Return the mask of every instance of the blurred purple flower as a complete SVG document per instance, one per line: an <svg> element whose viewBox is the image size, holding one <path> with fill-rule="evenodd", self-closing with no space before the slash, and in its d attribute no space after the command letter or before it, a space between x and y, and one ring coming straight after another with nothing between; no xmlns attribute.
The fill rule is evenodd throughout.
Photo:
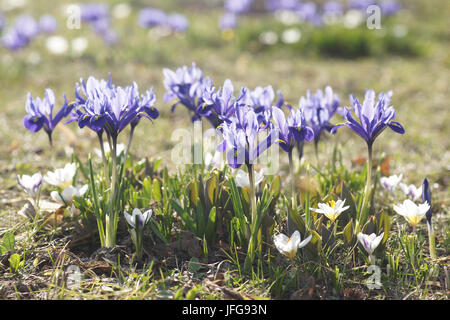
<svg viewBox="0 0 450 320"><path fill-rule="evenodd" d="M242 14L248 12L253 1L254 0L226 0L224 6L225 10L230 13L238 14Z"/></svg>
<svg viewBox="0 0 450 320"><path fill-rule="evenodd" d="M223 30L227 30L236 28L238 22L238 18L236 14L230 13L226 13L220 18L219 23L219 28Z"/></svg>
<svg viewBox="0 0 450 320"><path fill-rule="evenodd" d="M294 11L299 8L301 4L299 0L267 0L265 4L267 11L286 10Z"/></svg>
<svg viewBox="0 0 450 320"><path fill-rule="evenodd" d="M138 21L139 25L143 28L148 28L156 26L165 24L167 20L167 16L165 12L161 10L153 8L145 8L140 11L138 17Z"/></svg>
<svg viewBox="0 0 450 320"><path fill-rule="evenodd" d="M383 1L379 3L381 10L382 14L387 15L392 15L396 13L402 9L403 7L401 3L397 1L393 0L386 0L388 1Z"/></svg>
<svg viewBox="0 0 450 320"><path fill-rule="evenodd" d="M182 14L174 13L175 14L170 14L167 18L166 23L168 27L174 31L180 32L184 31L188 28L189 24L189 22L187 18L183 15Z"/></svg>
<svg viewBox="0 0 450 320"><path fill-rule="evenodd" d="M81 17L82 21L89 22L91 22L102 19L107 17L109 13L109 9L108 5L101 3L90 3L88 4L83 4L81 7Z"/></svg>
<svg viewBox="0 0 450 320"><path fill-rule="evenodd" d="M47 14L46 14L42 16L41 17L39 21L39 30L42 32L49 34L55 32L57 29L57 22L53 15Z"/></svg>

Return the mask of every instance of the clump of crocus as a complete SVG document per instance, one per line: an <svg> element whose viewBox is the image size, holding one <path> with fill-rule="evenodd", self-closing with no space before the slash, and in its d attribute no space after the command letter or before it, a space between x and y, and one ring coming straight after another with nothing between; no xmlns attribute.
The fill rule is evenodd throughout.
<svg viewBox="0 0 450 320"><path fill-rule="evenodd" d="M380 179L380 183L383 187L384 188L390 192L394 192L395 191L403 176L402 174L398 175L392 175L388 177L381 177Z"/></svg>
<svg viewBox="0 0 450 320"><path fill-rule="evenodd" d="M64 189L73 183L73 179L76 173L76 163L67 163L64 168L58 168L54 171L49 171L43 178L45 182L53 186L60 187L58 188Z"/></svg>
<svg viewBox="0 0 450 320"><path fill-rule="evenodd" d="M437 258L435 245L435 238L434 229L432 225L432 212L431 193L429 185L428 180L425 178L422 185L422 201L425 205L426 202L430 206L428 210L425 215L426 216L428 233L429 237L429 241L430 255L432 259L436 259Z"/></svg>
<svg viewBox="0 0 450 320"><path fill-rule="evenodd" d="M348 121L332 128L331 132L334 133L339 128L343 126L347 126L360 136L366 143L368 148L367 175L366 185L364 191L363 202L361 208L360 217L364 217L361 222L364 222L367 216L366 209L371 191L372 159L372 150L375 139L387 128L402 135L405 131L401 124L395 121L396 113L394 109L390 104L390 100L392 92L386 93L380 93L378 97L378 101L376 101L376 93L372 90L367 90L362 105L356 97L351 96L351 101L355 114L360 121L355 120L349 108L344 107L344 118Z"/></svg>
<svg viewBox="0 0 450 320"><path fill-rule="evenodd" d="M71 205L74 198L76 197L80 197L84 195L88 189L88 185L79 186L75 186L69 185L60 192L56 191L52 191L50 194L51 198L62 205L67 206Z"/></svg>
<svg viewBox="0 0 450 320"><path fill-rule="evenodd" d="M400 183L400 188L405 195L405 196L409 197L412 201L416 201L420 199L422 195L422 186L419 186L418 188L414 185L413 184L407 185L403 183Z"/></svg>
<svg viewBox="0 0 450 320"><path fill-rule="evenodd" d="M153 212L152 209L145 211L143 214L140 209L136 208L132 210L132 214L127 213L129 212L124 211L124 215L129 226L131 227L130 230L131 237L136 249L136 255L139 260L142 256L143 242L143 236L145 227L149 222Z"/></svg>
<svg viewBox="0 0 450 320"><path fill-rule="evenodd" d="M349 208L349 206L344 206L345 202L345 198L344 200L336 200L338 201L331 200L328 204L326 203L319 203L318 205L318 209L314 208L310 208L312 211L323 214L333 223L334 223L338 216L343 212Z"/></svg>
<svg viewBox="0 0 450 320"><path fill-rule="evenodd" d="M38 132L43 128L47 134L49 139L50 145L52 145L52 133L57 124L65 117L69 115L72 109L72 105L69 105L66 98L64 104L55 116L53 112L55 104L55 97L53 91L50 89L45 89L45 97L42 99L32 97L31 93L28 93L28 97L26 103L26 110L27 114L23 120L24 127L33 132Z"/></svg>
<svg viewBox="0 0 450 320"><path fill-rule="evenodd" d="M405 217L406 220L410 223L413 228L414 232L418 224L430 209L430 205L426 202L418 205L409 199L406 199L402 204L398 205L393 204L393 208L396 213Z"/></svg>
<svg viewBox="0 0 450 320"><path fill-rule="evenodd" d="M276 247L280 253L286 256L291 260L293 260L297 252L297 250L305 246L311 241L312 235L310 235L305 239L301 242L301 236L298 230L296 230L291 237L287 237L287 236L283 234L279 234L274 237L274 243Z"/></svg>
<svg viewBox="0 0 450 320"><path fill-rule="evenodd" d="M380 243L384 236L384 232L383 232L378 236L377 237L375 233L369 234L371 235L364 234L360 232L360 233L357 234L357 237L360 242L366 251L369 255L369 259L372 263L375 261L373 257L373 253Z"/></svg>
<svg viewBox="0 0 450 320"><path fill-rule="evenodd" d="M42 176L40 172L36 173L31 176L27 175L17 176L18 183L30 197L34 206L38 207L39 205L39 201L40 191L42 183Z"/></svg>

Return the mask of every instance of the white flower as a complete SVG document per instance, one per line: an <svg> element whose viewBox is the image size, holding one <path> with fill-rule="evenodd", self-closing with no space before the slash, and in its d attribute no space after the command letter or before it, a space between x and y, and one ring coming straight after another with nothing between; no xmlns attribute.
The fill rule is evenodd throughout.
<svg viewBox="0 0 450 320"><path fill-rule="evenodd" d="M279 234L274 237L274 243L279 252L286 256L292 260L295 256L298 249L303 247L307 245L313 236L311 235L302 241L301 240L300 232L296 230L289 239L285 234Z"/></svg>
<svg viewBox="0 0 450 320"><path fill-rule="evenodd" d="M283 31L281 38L282 42L287 44L291 44L295 43L299 41L301 37L301 33L299 29L297 28L290 28Z"/></svg>
<svg viewBox="0 0 450 320"><path fill-rule="evenodd" d="M116 155L117 157L121 155L125 150L126 148L125 144L120 143L116 145ZM104 141L103 147L104 145L104 149L105 155L109 155L111 151L110 148L109 143L105 142ZM98 148L94 148L94 150L95 154L99 157L102 157L101 150Z"/></svg>
<svg viewBox="0 0 450 320"><path fill-rule="evenodd" d="M259 37L259 40L262 44L267 45L272 45L276 44L278 40L278 36L275 32L271 31L265 31L267 32L262 32Z"/></svg>
<svg viewBox="0 0 450 320"><path fill-rule="evenodd" d="M22 208L22 209L18 211L18 214L26 218L30 219L34 218L34 217L36 214L35 208L29 203L31 202L26 202Z"/></svg>
<svg viewBox="0 0 450 320"><path fill-rule="evenodd" d="M83 37L77 37L72 40L71 43L72 52L76 55L80 55L87 49L89 44L87 38Z"/></svg>
<svg viewBox="0 0 450 320"><path fill-rule="evenodd" d="M420 199L422 194L422 186L421 186L418 188L416 188L414 184L409 185L409 186L403 183L400 183L400 188L404 194L414 201L416 201Z"/></svg>
<svg viewBox="0 0 450 320"><path fill-rule="evenodd" d="M402 174L398 175L392 175L388 177L381 177L380 179L380 183L384 188L390 192L394 192L395 191L397 186L400 182L403 176Z"/></svg>
<svg viewBox="0 0 450 320"><path fill-rule="evenodd" d="M355 28L361 24L364 20L365 19L364 15L360 10L352 9L346 12L344 16L344 26L347 28L351 29Z"/></svg>
<svg viewBox="0 0 450 320"><path fill-rule="evenodd" d="M131 12L131 8L129 4L125 3L119 3L113 7L112 12L113 17L117 19L123 19L129 16Z"/></svg>
<svg viewBox="0 0 450 320"><path fill-rule="evenodd" d="M236 184L239 187L249 187L250 183L248 174L244 171L240 169L239 169L237 173L235 178ZM259 172L255 170L254 172L255 174L255 186L259 184L263 179L264 177L264 173L262 169Z"/></svg>
<svg viewBox="0 0 450 320"><path fill-rule="evenodd" d="M42 180L42 176L40 172L38 172L31 176L27 175L17 176L17 179L20 186L33 198L35 198L38 194L41 186Z"/></svg>
<svg viewBox="0 0 450 320"><path fill-rule="evenodd" d="M409 199L406 199L403 204L397 205L393 204L393 210L400 215L404 216L407 221L415 228L420 221L424 217L426 213L430 208L429 204L426 202L422 204L417 205Z"/></svg>
<svg viewBox="0 0 450 320"><path fill-rule="evenodd" d="M48 51L53 54L58 55L63 54L67 52L69 47L68 42L65 37L59 36L50 36L46 41L46 46Z"/></svg>
<svg viewBox="0 0 450 320"><path fill-rule="evenodd" d="M57 169L53 172L48 172L44 177L44 181L51 185L56 186L63 188L64 188L71 184L76 171L76 164L74 163L67 163L64 168L59 168Z"/></svg>
<svg viewBox="0 0 450 320"><path fill-rule="evenodd" d="M318 205L319 209L311 208L309 209L316 212L324 214L327 218L334 222L336 219L341 213L349 208L349 206L344 206L346 200L342 200L338 200L337 202L333 201L333 200L328 203L330 204L320 203Z"/></svg>
<svg viewBox="0 0 450 320"><path fill-rule="evenodd" d="M88 185L87 184L83 186L79 186L75 187L71 185L66 187L61 193L57 191L52 191L50 194L51 198L57 202L63 204L63 205L67 205L71 203L74 197L79 197L83 196L88 189Z"/></svg>
<svg viewBox="0 0 450 320"><path fill-rule="evenodd" d="M136 229L136 222L138 222L140 228L141 228L146 225L149 221L151 217L153 212L152 209L147 210L146 212L142 213L140 209L137 208L133 209L133 210L131 215L124 211L124 215L128 224L134 229Z"/></svg>
<svg viewBox="0 0 450 320"><path fill-rule="evenodd" d="M377 237L375 233L369 234L371 235L364 234L360 232L357 236L358 239L363 246L365 250L370 254L368 255L372 255L375 249L377 248L384 236L384 232L382 233L378 236Z"/></svg>

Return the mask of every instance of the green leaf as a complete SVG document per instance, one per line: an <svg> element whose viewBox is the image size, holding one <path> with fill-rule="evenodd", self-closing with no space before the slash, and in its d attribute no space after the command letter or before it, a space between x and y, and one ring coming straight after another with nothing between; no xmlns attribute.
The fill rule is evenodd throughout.
<svg viewBox="0 0 450 320"><path fill-rule="evenodd" d="M342 183L341 199L344 200L345 198L345 204L349 206L349 209L345 211L350 220L351 218L356 219L357 215L357 210L355 202L353 197L350 191L347 187L345 183Z"/></svg>
<svg viewBox="0 0 450 320"><path fill-rule="evenodd" d="M190 201L193 206L197 207L199 200L199 187L197 182L196 181L192 181L188 184L187 189L189 193L189 197Z"/></svg>
<svg viewBox="0 0 450 320"><path fill-rule="evenodd" d="M3 237L2 243L6 250L12 252L10 253L14 253L14 249L15 243L14 235L10 232L7 232Z"/></svg>
<svg viewBox="0 0 450 320"><path fill-rule="evenodd" d="M206 190L208 198L212 206L213 204L214 206L214 201L216 196L216 192L218 181L217 176L214 174L207 180L206 185Z"/></svg>
<svg viewBox="0 0 450 320"><path fill-rule="evenodd" d="M347 243L350 244L351 244L353 236L352 227L353 223L353 219L351 219L349 223L345 226L343 231L344 237Z"/></svg>
<svg viewBox="0 0 450 320"><path fill-rule="evenodd" d="M197 273L201 266L198 259L196 257L192 257L189 262L188 267L189 271L193 273Z"/></svg>
<svg viewBox="0 0 450 320"><path fill-rule="evenodd" d="M281 190L281 180L279 175L277 175L272 181L270 189L273 196L273 197L277 197L280 194Z"/></svg>
<svg viewBox="0 0 450 320"><path fill-rule="evenodd" d="M383 228L384 235L381 243L384 244L387 240L388 239L391 227L391 219L389 215L384 211L383 211L380 216L380 221L379 225L380 225L378 232L379 235L381 232L381 225Z"/></svg>
<svg viewBox="0 0 450 320"><path fill-rule="evenodd" d="M8 250L2 245L0 245L0 253L1 255L5 254Z"/></svg>
<svg viewBox="0 0 450 320"><path fill-rule="evenodd" d="M206 236L209 242L214 242L213 240L215 239L215 235L216 229L215 231L216 219L216 207L213 207L210 211L208 218L208 220L206 230Z"/></svg>
<svg viewBox="0 0 450 320"><path fill-rule="evenodd" d="M155 201L160 202L162 198L161 193L161 187L158 179L154 179L153 182L153 196L155 200Z"/></svg>
<svg viewBox="0 0 450 320"><path fill-rule="evenodd" d="M194 300L196 298L197 294L197 288L195 287L193 288L187 292L186 296L186 300Z"/></svg>
<svg viewBox="0 0 450 320"><path fill-rule="evenodd" d="M9 259L10 266L11 272L15 273L19 269L21 262L21 258L19 254L15 253L14 255L13 253Z"/></svg>

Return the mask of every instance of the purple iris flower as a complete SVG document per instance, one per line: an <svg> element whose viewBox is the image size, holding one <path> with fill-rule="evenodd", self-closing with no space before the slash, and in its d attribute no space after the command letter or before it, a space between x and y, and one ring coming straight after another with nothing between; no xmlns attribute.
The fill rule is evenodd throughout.
<svg viewBox="0 0 450 320"><path fill-rule="evenodd" d="M268 148L271 146L275 139L271 131L258 145L258 137L260 132L262 131L258 122L257 115L252 107L242 106L235 110L230 122L223 122L218 128L219 132L221 132L224 139L223 143L218 146L218 151L222 152L226 152L227 161L230 166L235 169L240 167L244 164L248 165L252 165L257 158Z"/></svg>
<svg viewBox="0 0 450 320"><path fill-rule="evenodd" d="M376 95L373 90L367 90L365 94L365 98L362 106L358 100L351 95L351 100L355 113L359 120L359 122L355 120L350 110L346 106L344 109L344 116L347 122L333 127L331 131L333 134L339 127L346 126L350 128L365 140L369 148L371 148L375 140L384 129L388 127L397 133L402 134L406 131L401 124L393 120L396 116L395 110L390 104L390 99L392 92L387 93L389 94L380 93L377 102L375 101Z"/></svg>
<svg viewBox="0 0 450 320"><path fill-rule="evenodd" d="M165 12L161 10L153 8L145 8L140 11L138 17L138 21L139 25L143 28L148 28L160 25L164 25L165 24L167 20L167 16Z"/></svg>
<svg viewBox="0 0 450 320"><path fill-rule="evenodd" d="M205 106L202 96L205 87L210 87L211 79L203 77L203 72L193 63L191 68L185 66L178 68L175 72L167 68L163 69L164 77L164 85L166 89L166 92L164 96L164 102L167 103L172 100L177 99L176 103L172 106L171 111L173 112L178 104L182 104L188 109L191 114L191 121L196 121L201 119L201 117L206 117L215 128L217 126L216 117L210 111L210 107L206 110L202 110Z"/></svg>
<svg viewBox="0 0 450 320"><path fill-rule="evenodd" d="M34 99L30 93L28 93L28 97L26 103L26 108L27 114L23 120L24 127L33 132L37 132L43 128L49 138L50 144L52 144L52 140L51 136L54 129L59 122L70 113L72 109L72 105L69 105L65 96L65 103L56 115L53 117L53 111L55 103L55 97L53 91L50 89L45 89L45 96L42 100L38 97Z"/></svg>
<svg viewBox="0 0 450 320"><path fill-rule="evenodd" d="M337 1L329 1L323 4L323 11L325 15L338 16L342 15L343 13L343 4Z"/></svg>
<svg viewBox="0 0 450 320"><path fill-rule="evenodd" d="M216 91L214 86L211 84L202 87L202 99L204 104L200 108L203 110L198 113L205 112L212 112L217 118L217 123L216 127L224 121L231 122L230 117L233 116L237 108L245 105L246 88L241 88L240 94L236 99L234 96L234 88L230 79L226 79L223 86Z"/></svg>
<svg viewBox="0 0 450 320"><path fill-rule="evenodd" d="M426 218L429 225L431 225L432 212L431 193L429 185L428 180L425 178L423 182L422 189L422 201L423 203L427 202L428 203L430 207L428 211L426 213Z"/></svg>
<svg viewBox="0 0 450 320"><path fill-rule="evenodd" d="M303 113L301 109L290 109L290 112L287 118L281 108L276 107L272 107L272 117L276 123L274 130L278 131L278 138L277 142L284 152L291 153L296 144L297 143L305 140L310 142L314 137L314 131L310 127L306 126L306 122Z"/></svg>
<svg viewBox="0 0 450 320"><path fill-rule="evenodd" d="M48 14L42 15L39 21L39 29L40 31L45 33L50 34L56 31L57 29L57 24L56 20L53 15Z"/></svg>
<svg viewBox="0 0 450 320"><path fill-rule="evenodd" d="M134 127L142 116L151 119L155 119L159 116L159 112L152 105L153 101L152 92L148 93L144 96L140 97L136 83L130 86L124 88L114 85L109 77L108 81L100 80L90 77L86 83L82 81L81 86L77 84L76 94L78 105L77 109L73 116L78 122L80 128L87 126L97 132L103 132L103 130L115 141L119 133L130 124ZM81 90L86 97L80 95Z"/></svg>
<svg viewBox="0 0 450 320"><path fill-rule="evenodd" d="M183 15L181 14L175 13L167 16L166 24L171 30L179 32L185 31L188 27L189 26L189 22L187 18Z"/></svg>
<svg viewBox="0 0 450 320"><path fill-rule="evenodd" d="M230 13L238 14L242 14L248 12L253 1L254 0L226 0L224 6L225 10Z"/></svg>
<svg viewBox="0 0 450 320"><path fill-rule="evenodd" d="M272 106L280 107L284 105L284 98L280 90L277 91L278 96L278 100L274 103L275 97L275 93L271 85L264 87L256 87L253 91L247 90L246 99L246 104L254 107L256 113L265 112L263 111L271 110Z"/></svg>
<svg viewBox="0 0 450 320"><path fill-rule="evenodd" d="M109 13L109 8L106 4L100 3L90 3L88 4L83 4L81 7L81 17L82 21L89 22L91 22L102 19L107 17Z"/></svg>
<svg viewBox="0 0 450 320"><path fill-rule="evenodd" d="M301 96L299 103L299 107L303 110L306 121L310 125L314 132L314 139L316 144L319 142L320 136L324 130L331 131L332 127L330 120L339 108L339 98L333 91L331 87L327 86L324 91L318 89L314 95L308 89L306 98Z"/></svg>
<svg viewBox="0 0 450 320"><path fill-rule="evenodd" d="M238 18L236 14L230 13L226 13L220 18L219 23L219 27L221 30L225 30L234 29L236 28L238 22Z"/></svg>

